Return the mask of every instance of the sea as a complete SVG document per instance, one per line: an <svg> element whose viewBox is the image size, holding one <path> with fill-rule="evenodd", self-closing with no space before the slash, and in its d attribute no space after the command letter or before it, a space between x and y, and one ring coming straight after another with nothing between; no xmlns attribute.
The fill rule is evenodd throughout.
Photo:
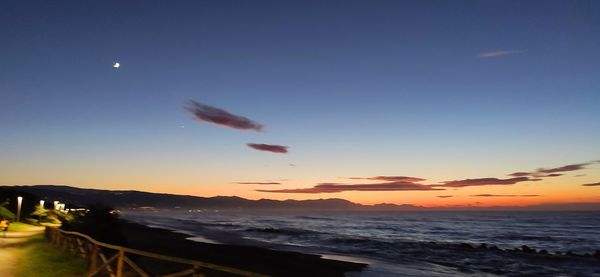
<svg viewBox="0 0 600 277"><path fill-rule="evenodd" d="M600 260L583 256L600 250L600 212L502 212L498 211L388 212L266 212L203 210L162 210L147 212L125 211L121 214L125 219L152 227L158 227L189 235L191 240L210 243L251 245L321 255L325 258L367 263L368 267L361 272L347 273L348 277L395 276L574 276L600 276ZM547 251L550 255L539 255L512 250L524 246L530 249ZM576 255L565 255L568 251Z"/></svg>

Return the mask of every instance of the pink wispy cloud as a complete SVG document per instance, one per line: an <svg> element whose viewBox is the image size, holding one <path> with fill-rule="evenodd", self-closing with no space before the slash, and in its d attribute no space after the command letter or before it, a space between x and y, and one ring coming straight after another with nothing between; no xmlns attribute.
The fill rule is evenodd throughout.
<svg viewBox="0 0 600 277"><path fill-rule="evenodd" d="M529 177L517 177L513 178L506 179L492 178L483 178L469 179L449 181L444 182L440 185L431 185L437 187L452 187L456 188L463 187L475 186L498 185L512 185L521 182L530 181Z"/></svg>
<svg viewBox="0 0 600 277"><path fill-rule="evenodd" d="M380 183L362 184L363 183L355 184L323 183L307 188L267 190L256 190L260 192L279 193L334 193L346 191L432 191L446 190L448 188L459 188L477 186L499 185L508 186L523 182L541 181L545 177L554 177L563 176L562 172L569 172L584 169L589 165L596 163L600 163L600 161L593 161L586 163L574 164L551 168L543 168L530 172L516 172L509 175L514 178L506 178L506 179L490 177L484 178L475 178L447 181L442 182L439 184L426 184L418 183L427 180L419 177L399 176L352 177L347 178L354 180L367 180L380 181ZM529 195L495 194L480 194L471 196L476 197L537 197L541 195L533 194ZM452 195L438 195L437 198L446 198L453 197ZM600 186L600 182L599 183L585 184L582 186Z"/></svg>
<svg viewBox="0 0 600 277"><path fill-rule="evenodd" d="M281 193L334 193L346 191L437 191L445 189L434 188L430 186L405 182L391 182L389 183L365 184L348 184L326 183L322 183L310 188L287 189L271 190L256 190L260 192Z"/></svg>
<svg viewBox="0 0 600 277"><path fill-rule="evenodd" d="M288 146L277 145L267 144L261 144L249 143L246 145L256 150L269 152L276 153L281 153L283 154L288 153Z"/></svg>
<svg viewBox="0 0 600 277"><path fill-rule="evenodd" d="M597 183L591 183L581 185L583 186L600 186L600 182L595 182Z"/></svg>
<svg viewBox="0 0 600 277"><path fill-rule="evenodd" d="M581 164L573 164L559 167L555 168L545 169L538 169L537 172L544 173L551 173L564 172L580 170L586 168L584 167L588 165L591 163L583 163Z"/></svg>
<svg viewBox="0 0 600 277"><path fill-rule="evenodd" d="M478 57L481 58L490 58L504 56L519 54L524 53L524 51L520 50L499 50L495 51L492 51L482 52L478 54Z"/></svg>
<svg viewBox="0 0 600 277"><path fill-rule="evenodd" d="M422 181L425 181L426 179L416 177L400 176L377 176L373 177L350 177L347 179L364 180L374 180L378 181L395 182L409 182L414 183Z"/></svg>
<svg viewBox="0 0 600 277"><path fill-rule="evenodd" d="M264 126L245 117L233 114L222 109L203 104L199 102L191 100L186 109L193 114L195 119L199 121L240 130L253 130L259 132L263 130Z"/></svg>
<svg viewBox="0 0 600 277"><path fill-rule="evenodd" d="M516 172L508 175L515 177L524 177L526 176L539 178L552 177L558 177L564 175L561 173L575 171L586 169L587 165L588 166L598 162L594 161L592 162L573 164L551 168L541 168L534 171L528 172Z"/></svg>

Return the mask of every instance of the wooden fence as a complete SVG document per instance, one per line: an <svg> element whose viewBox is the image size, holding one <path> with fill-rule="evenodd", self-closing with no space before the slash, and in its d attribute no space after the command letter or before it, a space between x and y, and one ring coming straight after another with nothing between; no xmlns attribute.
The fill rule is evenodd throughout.
<svg viewBox="0 0 600 277"><path fill-rule="evenodd" d="M100 242L84 234L73 232L64 231L54 227L46 227L45 233L46 239L74 255L80 256L88 261L89 267L86 276L90 277L95 276L109 276L113 277L136 276L140 276L147 277L151 276L170 277L178 277L189 276L196 277L205 276L206 271L224 273L235 276L262 277L267 277L267 275L259 274L237 269L204 262L168 256L124 247ZM175 269L175 272L163 274L153 274L149 271L144 270L138 263L133 261L146 260L150 259L153 262L160 262L174 265L166 267Z"/></svg>

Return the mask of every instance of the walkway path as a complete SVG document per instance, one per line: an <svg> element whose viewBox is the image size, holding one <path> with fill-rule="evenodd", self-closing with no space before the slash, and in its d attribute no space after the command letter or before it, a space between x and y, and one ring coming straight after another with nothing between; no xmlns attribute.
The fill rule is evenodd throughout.
<svg viewBox="0 0 600 277"><path fill-rule="evenodd" d="M32 226L23 231L15 232L10 232L10 226L6 237L2 237L0 232L0 276L15 276L16 265L17 259L17 254L19 247L24 244L34 236L44 231L44 227L38 227Z"/></svg>

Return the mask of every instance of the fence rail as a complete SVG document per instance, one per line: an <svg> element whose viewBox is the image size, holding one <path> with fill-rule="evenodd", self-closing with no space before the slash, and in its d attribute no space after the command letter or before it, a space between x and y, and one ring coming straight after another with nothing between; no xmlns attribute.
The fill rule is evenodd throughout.
<svg viewBox="0 0 600 277"><path fill-rule="evenodd" d="M149 277L149 276L172 277L182 277L186 276L199 277L204 276L207 270L227 273L238 276L257 277L269 277L265 275L237 269L205 262L180 258L148 252L100 242L84 234L61 230L55 227L46 227L45 234L47 240L56 245L68 251L72 254L82 257L88 261L89 267L86 276L90 277L95 276L109 276L113 277L136 276ZM174 264L178 264L176 272L159 275L149 273L134 261L133 256L151 259Z"/></svg>

